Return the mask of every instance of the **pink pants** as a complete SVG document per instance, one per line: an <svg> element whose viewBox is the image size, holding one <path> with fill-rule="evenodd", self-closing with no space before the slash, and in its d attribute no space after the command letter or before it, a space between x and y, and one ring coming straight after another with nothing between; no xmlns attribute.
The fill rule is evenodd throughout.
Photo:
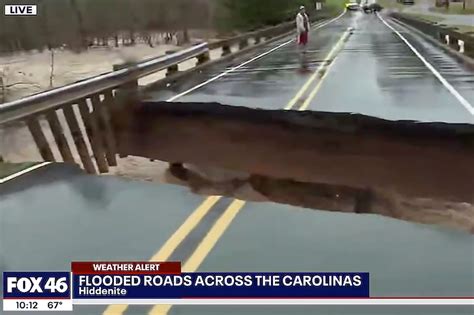
<svg viewBox="0 0 474 315"><path fill-rule="evenodd" d="M298 37L298 43L299 45L303 45L305 46L308 42L308 32L302 32L304 33L300 33L300 35Z"/></svg>

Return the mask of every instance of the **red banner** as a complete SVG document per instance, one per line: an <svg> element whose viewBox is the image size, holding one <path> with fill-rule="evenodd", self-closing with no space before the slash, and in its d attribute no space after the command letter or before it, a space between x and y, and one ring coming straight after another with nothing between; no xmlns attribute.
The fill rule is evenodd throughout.
<svg viewBox="0 0 474 315"><path fill-rule="evenodd" d="M75 274L120 274L161 274L181 274L181 262L71 262L71 271Z"/></svg>

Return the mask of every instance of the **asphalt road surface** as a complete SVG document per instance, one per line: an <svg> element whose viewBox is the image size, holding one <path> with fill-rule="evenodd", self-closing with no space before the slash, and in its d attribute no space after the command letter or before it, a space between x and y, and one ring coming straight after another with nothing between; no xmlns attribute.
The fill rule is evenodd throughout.
<svg viewBox="0 0 474 315"><path fill-rule="evenodd" d="M446 81L454 89L470 104L470 112L400 38L375 15L358 12L351 12L323 27L312 30L306 62L309 71L302 71L302 59L294 42L288 44L255 61L176 99L175 97L201 83L211 79L222 72L222 66L217 66L170 87L150 94L150 99L203 102L218 102L228 105L244 106L268 109L277 109L284 108L310 78L314 71L327 72L323 80L315 80L300 101L304 102L319 83L319 92L311 101L308 109L326 111L355 112L393 120L407 119L425 121L474 122L473 114L474 110L473 70L461 64L441 50L400 26L392 24L435 69ZM234 68L256 55L263 54L288 41L284 39L247 56L242 57L227 65L226 71ZM339 40L350 26L355 29L344 44L336 47ZM332 49L336 49L336 54L330 54ZM299 109L296 103L293 109Z"/></svg>
<svg viewBox="0 0 474 315"><path fill-rule="evenodd" d="M0 271L19 270L68 270L71 260L131 260L166 259L183 261L185 271L367 271L371 273L371 294L377 296L474 296L474 237L468 234L434 227L408 223L377 216L329 213L270 203L245 202L226 198L196 196L183 187L134 182L107 176L88 176L72 166L53 165L3 184L0 190ZM407 44L375 15L357 13L348 13L329 24L312 31L305 62L301 57L294 42L287 43L290 38L269 45L226 64L213 67L165 90L150 93L150 98L163 100L217 102L228 104L273 109L279 108L355 112L391 119L410 119L424 121L473 122L472 105L474 101L472 86L473 72L422 39L398 26L393 25L425 59L424 63ZM76 306L74 314L147 314L320 314L473 314L473 307L286 307L156 307L132 306L128 307ZM244 62L263 53L263 57L229 72ZM181 243L175 236L177 231L185 236ZM211 79L224 71L230 71L218 79ZM354 28L353 35L347 31L350 26ZM302 72L302 61L308 68ZM435 66L431 71L425 63Z"/></svg>

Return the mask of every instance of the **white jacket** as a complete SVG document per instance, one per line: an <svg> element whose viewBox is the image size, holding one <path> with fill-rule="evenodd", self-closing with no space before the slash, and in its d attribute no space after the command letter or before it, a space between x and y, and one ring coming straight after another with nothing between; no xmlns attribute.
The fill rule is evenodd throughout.
<svg viewBox="0 0 474 315"><path fill-rule="evenodd" d="M301 12L297 14L296 18L296 22L297 30L298 34L308 31L309 31L310 27L309 18L307 14L305 13L301 13ZM305 17L306 19L306 24L305 21Z"/></svg>

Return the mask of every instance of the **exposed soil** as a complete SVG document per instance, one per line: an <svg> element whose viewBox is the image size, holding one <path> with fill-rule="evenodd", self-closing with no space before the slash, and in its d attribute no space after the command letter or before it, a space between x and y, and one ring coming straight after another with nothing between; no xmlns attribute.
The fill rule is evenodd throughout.
<svg viewBox="0 0 474 315"><path fill-rule="evenodd" d="M132 111L113 114L120 154L138 156L170 162L179 162L231 170L283 179L292 179L303 182L323 183L348 186L361 189L369 188L393 191L410 197L435 198L454 201L473 202L474 170L471 166L474 156L474 126L467 124L446 124L440 123L424 124L413 122L392 122L367 116L338 113L307 112L276 110L272 111L205 103L171 103L162 102L132 107Z"/></svg>
<svg viewBox="0 0 474 315"><path fill-rule="evenodd" d="M221 195L238 199L257 202L267 201L280 203L318 210L352 213L380 215L402 220L424 224L437 225L464 231L474 234L474 205L469 203L455 202L426 198L409 198L396 193L379 190L359 190L344 186L299 182L292 180L285 180L256 175L231 174L232 172L220 169L214 169L187 164L185 168L171 167L164 178L169 183L178 184L186 186L196 193L206 195Z"/></svg>
<svg viewBox="0 0 474 315"><path fill-rule="evenodd" d="M268 200L310 208L334 211L378 214L410 221L454 227L474 233L474 195L472 191L474 184L474 170L471 166L474 155L473 125L423 124L408 122L390 122L360 115L259 110L214 104L183 103L179 104L146 104L113 114L121 154L149 158L176 163L171 169L172 175L197 193L218 194L249 200ZM184 169L181 163L188 164Z"/></svg>

